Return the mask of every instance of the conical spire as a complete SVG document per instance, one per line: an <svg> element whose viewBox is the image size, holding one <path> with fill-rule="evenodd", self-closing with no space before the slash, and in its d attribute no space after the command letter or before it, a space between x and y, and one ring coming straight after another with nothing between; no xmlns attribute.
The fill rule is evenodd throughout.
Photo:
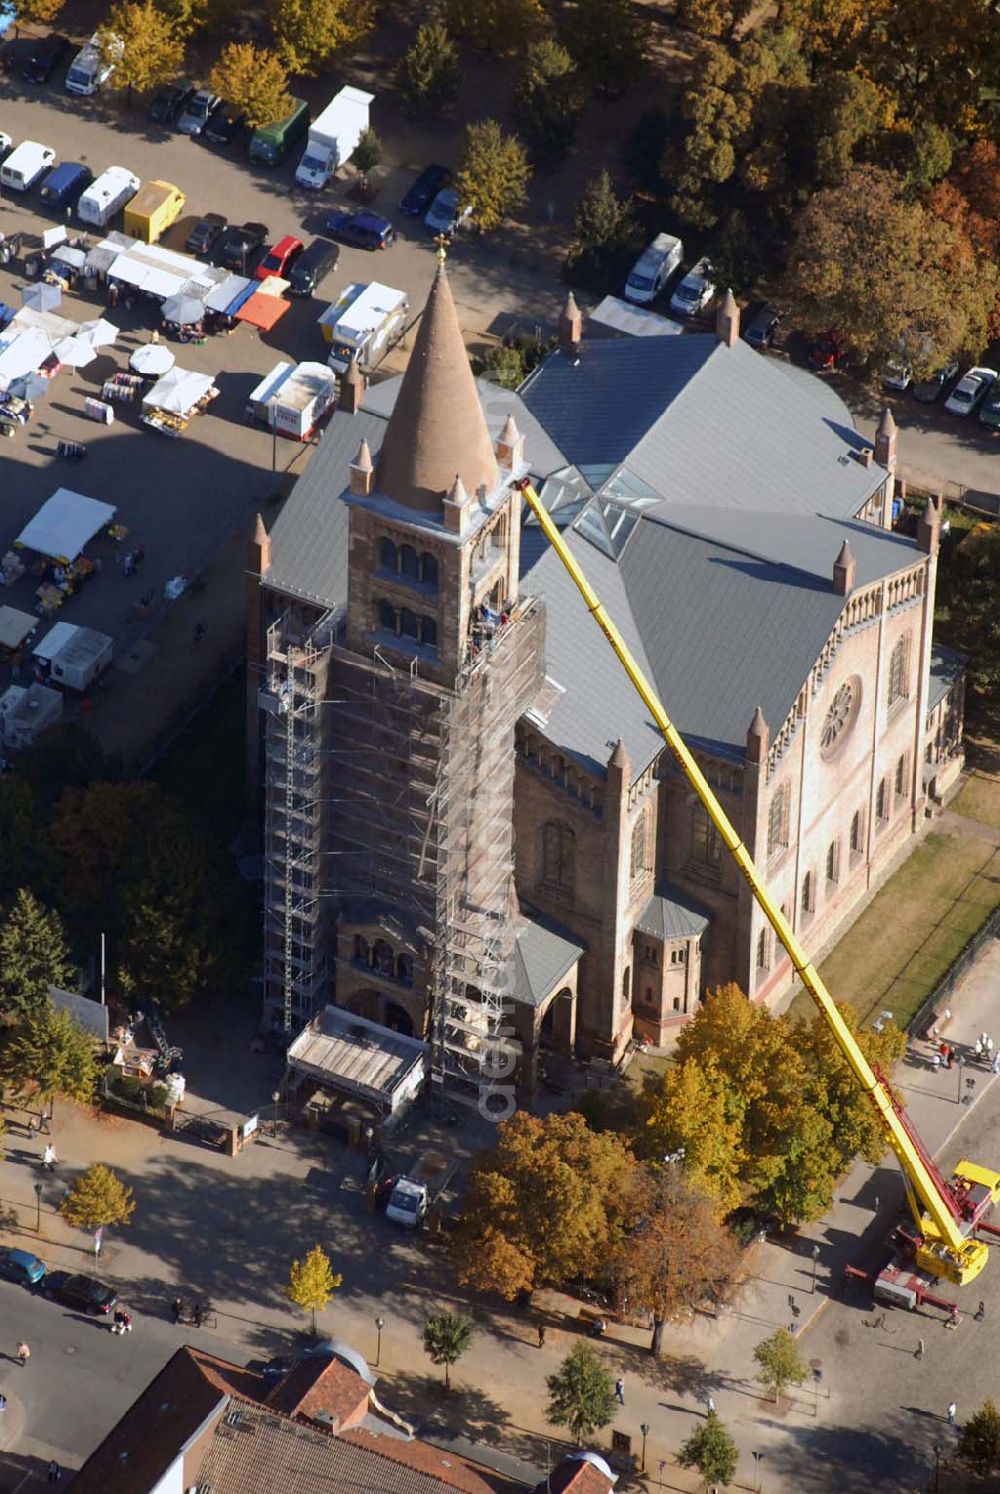
<svg viewBox="0 0 1000 1494"><path fill-rule="evenodd" d="M362 439L356 456L353 464L358 470L367 472L373 470L373 464L370 449L366 439Z"/></svg>
<svg viewBox="0 0 1000 1494"><path fill-rule="evenodd" d="M878 434L886 437L890 437L896 433L897 427L891 409L887 403L883 408L882 414L878 430Z"/></svg>
<svg viewBox="0 0 1000 1494"><path fill-rule="evenodd" d="M409 508L429 513L439 512L457 471L466 489L473 494L483 485L491 492L499 480L497 467L443 263L438 268L378 458L377 487L390 498Z"/></svg>

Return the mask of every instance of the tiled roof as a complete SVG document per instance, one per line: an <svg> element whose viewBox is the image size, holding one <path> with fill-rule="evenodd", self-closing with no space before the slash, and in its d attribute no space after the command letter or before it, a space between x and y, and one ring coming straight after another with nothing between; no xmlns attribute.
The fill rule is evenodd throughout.
<svg viewBox="0 0 1000 1494"><path fill-rule="evenodd" d="M316 1357L299 1361L267 1395L267 1405L283 1414L321 1422L334 1432L353 1419L358 1419L368 1410L369 1386L359 1374L336 1358Z"/></svg>
<svg viewBox="0 0 1000 1494"><path fill-rule="evenodd" d="M638 931L662 941L700 935L707 927L710 920L709 915L681 890L665 882L654 892L635 926Z"/></svg>
<svg viewBox="0 0 1000 1494"><path fill-rule="evenodd" d="M521 913L517 923L512 968L511 994L513 999L534 1007L563 979L585 952L585 947L566 931L560 930L553 922Z"/></svg>

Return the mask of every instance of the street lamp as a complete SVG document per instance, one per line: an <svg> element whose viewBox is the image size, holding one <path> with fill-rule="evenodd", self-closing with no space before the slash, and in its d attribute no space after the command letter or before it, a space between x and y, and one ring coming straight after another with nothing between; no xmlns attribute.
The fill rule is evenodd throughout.
<svg viewBox="0 0 1000 1494"><path fill-rule="evenodd" d="M642 1438L641 1471L645 1471L646 1461L646 1440L650 1431L650 1427L648 1423L643 1422L640 1426L640 1430Z"/></svg>
<svg viewBox="0 0 1000 1494"><path fill-rule="evenodd" d="M816 1289L816 1284L818 1261L820 1253L820 1245L816 1242L812 1248L812 1257L813 1265L812 1276L811 1293L814 1294Z"/></svg>
<svg viewBox="0 0 1000 1494"><path fill-rule="evenodd" d="M934 1488L934 1494L939 1494L940 1487L939 1480L939 1473L941 1445L938 1441L933 1444L933 1449L935 1457Z"/></svg>
<svg viewBox="0 0 1000 1494"><path fill-rule="evenodd" d="M385 1320L381 1315L377 1315L374 1320L377 1331L377 1343L375 1367L378 1367L380 1363L381 1341L382 1331L385 1325Z"/></svg>
<svg viewBox="0 0 1000 1494"><path fill-rule="evenodd" d="M755 1450L752 1453L755 1467L754 1482L755 1489L758 1494L761 1488L760 1470L759 1466L764 1456L763 1452Z"/></svg>
<svg viewBox="0 0 1000 1494"><path fill-rule="evenodd" d="M36 1234L40 1232L41 1201L43 1189L43 1184L39 1181L34 1183L34 1190L36 1197Z"/></svg>
<svg viewBox="0 0 1000 1494"><path fill-rule="evenodd" d="M272 1102L273 1106L272 1119L272 1137L276 1138L278 1134L277 1127L277 1111L281 1096L280 1090L275 1090L272 1094Z"/></svg>

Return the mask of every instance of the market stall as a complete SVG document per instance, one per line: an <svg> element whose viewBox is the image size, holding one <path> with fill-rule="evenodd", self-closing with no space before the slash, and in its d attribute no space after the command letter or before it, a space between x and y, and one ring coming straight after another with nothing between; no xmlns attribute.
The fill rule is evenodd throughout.
<svg viewBox="0 0 1000 1494"><path fill-rule="evenodd" d="M307 440L335 401L338 378L326 365L315 362L305 362L295 365L288 362L279 362L250 394L248 407L251 417L264 423L272 430L297 440Z"/></svg>
<svg viewBox="0 0 1000 1494"><path fill-rule="evenodd" d="M235 313L236 320L248 323L263 331L269 331L290 308L290 302L283 298L289 285L288 281L275 276L269 276L257 285L251 294L244 300Z"/></svg>
<svg viewBox="0 0 1000 1494"><path fill-rule="evenodd" d="M142 422L151 428L176 437L185 429L191 418L205 409L219 393L211 376L175 367L160 378L142 401Z"/></svg>
<svg viewBox="0 0 1000 1494"><path fill-rule="evenodd" d="M3 604L0 608L0 650L15 652L38 626L37 620L33 615Z"/></svg>
<svg viewBox="0 0 1000 1494"><path fill-rule="evenodd" d="M175 355L162 344L147 343L141 346L132 353L129 360L129 367L132 372L146 378L158 378L171 370L175 365Z"/></svg>
<svg viewBox="0 0 1000 1494"><path fill-rule="evenodd" d="M114 521L116 510L114 506L60 487L42 506L21 532L14 543L19 548L32 550L65 566L79 557L87 543L103 529Z"/></svg>

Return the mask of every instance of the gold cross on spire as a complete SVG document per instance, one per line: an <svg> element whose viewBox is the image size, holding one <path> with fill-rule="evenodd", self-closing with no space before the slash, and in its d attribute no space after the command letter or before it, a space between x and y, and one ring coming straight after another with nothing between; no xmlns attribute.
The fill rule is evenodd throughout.
<svg viewBox="0 0 1000 1494"><path fill-rule="evenodd" d="M450 245L450 239L445 233L439 233L435 239L437 246L437 256L439 264L444 265L447 255L447 250Z"/></svg>

